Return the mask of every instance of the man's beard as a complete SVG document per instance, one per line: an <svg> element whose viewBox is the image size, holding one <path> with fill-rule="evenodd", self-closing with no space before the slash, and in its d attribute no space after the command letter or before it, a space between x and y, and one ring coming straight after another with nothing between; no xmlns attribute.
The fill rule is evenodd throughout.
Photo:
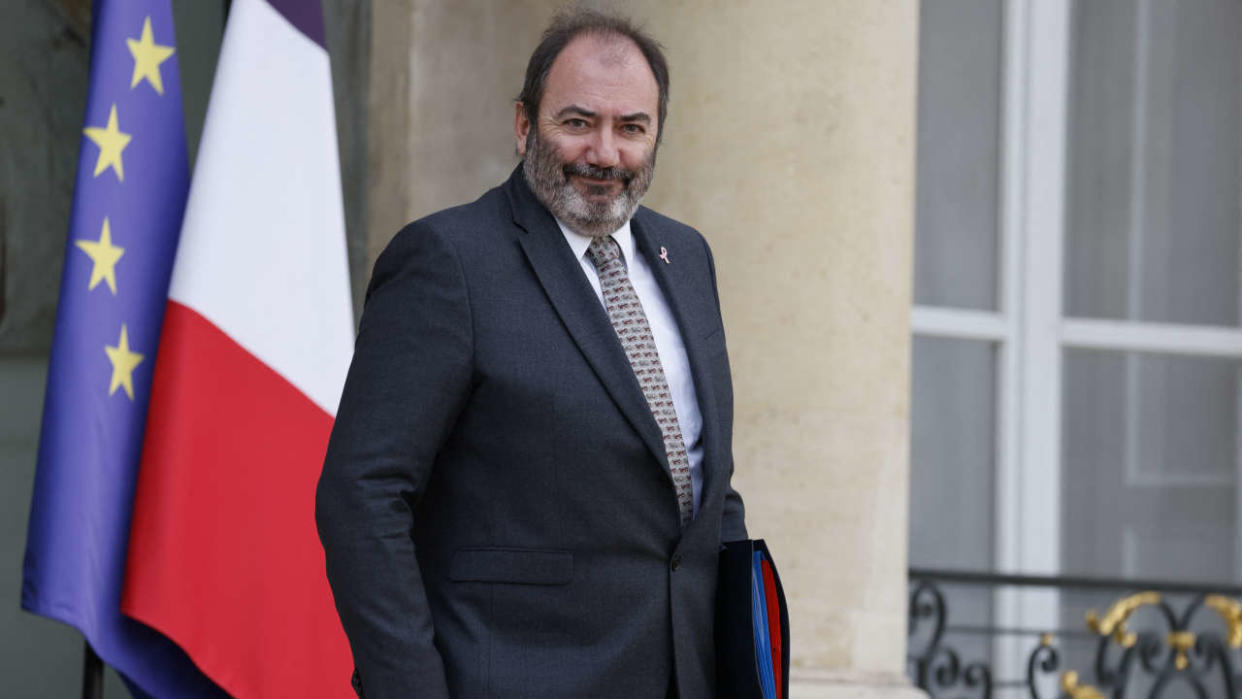
<svg viewBox="0 0 1242 699"><path fill-rule="evenodd" d="M654 146L648 159L635 172L621 167L602 168L586 164L569 164L562 162L555 148L542 142L533 127L528 133L526 144L526 154L523 166L527 181L534 194L555 217L577 233L593 237L607 236L619 229L633 214L649 187L653 177L656 153ZM572 175L619 182L622 190L610 200L587 200L570 181ZM586 185L587 192L602 193L605 188Z"/></svg>

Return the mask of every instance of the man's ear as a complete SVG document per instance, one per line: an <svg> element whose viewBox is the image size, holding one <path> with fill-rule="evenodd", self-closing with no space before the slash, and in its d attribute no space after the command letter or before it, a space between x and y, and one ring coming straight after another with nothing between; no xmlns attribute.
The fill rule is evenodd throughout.
<svg viewBox="0 0 1242 699"><path fill-rule="evenodd" d="M531 127L531 123L526 114L524 104L518 100L515 105L514 127L517 153L521 157L525 157L526 153L526 144L527 136Z"/></svg>

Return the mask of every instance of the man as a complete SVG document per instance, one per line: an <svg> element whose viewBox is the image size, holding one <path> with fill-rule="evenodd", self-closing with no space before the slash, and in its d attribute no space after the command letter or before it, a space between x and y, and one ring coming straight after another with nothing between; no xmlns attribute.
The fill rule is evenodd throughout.
<svg viewBox="0 0 1242 699"><path fill-rule="evenodd" d="M746 538L742 501L731 487L732 391L712 259L700 234L638 205L651 180L667 104L668 70L658 44L620 18L579 10L556 18L531 58L514 120L521 165L505 184L472 203L411 223L397 235L376 262L351 366L318 490L317 517L334 596L357 665L355 688L367 697L709 697L715 695L713 613L720 542Z"/></svg>

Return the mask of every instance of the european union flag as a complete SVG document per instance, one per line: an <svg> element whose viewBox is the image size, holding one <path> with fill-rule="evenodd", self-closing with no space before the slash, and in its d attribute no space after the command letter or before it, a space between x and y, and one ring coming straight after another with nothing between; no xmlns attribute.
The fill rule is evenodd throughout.
<svg viewBox="0 0 1242 699"><path fill-rule="evenodd" d="M49 372L24 567L22 606L29 611L68 623L80 630L102 659L120 672L139 696L218 696L222 694L173 643L151 629L123 616L119 611L133 499L154 360L188 188L188 164L170 0L95 2L89 92Z"/></svg>

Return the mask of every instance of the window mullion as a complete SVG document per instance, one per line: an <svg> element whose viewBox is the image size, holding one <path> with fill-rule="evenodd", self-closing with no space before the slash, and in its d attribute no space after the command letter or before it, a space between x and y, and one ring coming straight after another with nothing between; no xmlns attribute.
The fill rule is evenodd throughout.
<svg viewBox="0 0 1242 699"><path fill-rule="evenodd" d="M1006 214L1014 279L1006 285L1006 309L1015 327L1014 342L1005 348L1003 367L1012 372L1005 384L1015 394L1002 400L1003 457L1008 478L998 487L999 563L1002 570L1042 574L1058 574L1061 562L1061 422L1062 398L1060 328L1063 305L1066 151L1068 127L1068 71L1071 44L1069 0L1012 0L1012 15L1019 15L1018 55L1006 77L1025 84L1020 99L1009 105L1020 113L1005 121L1014 131L1007 135L1007 159ZM1024 591L997 599L998 623L1034 628L1057 628L1060 601L1054 591Z"/></svg>

